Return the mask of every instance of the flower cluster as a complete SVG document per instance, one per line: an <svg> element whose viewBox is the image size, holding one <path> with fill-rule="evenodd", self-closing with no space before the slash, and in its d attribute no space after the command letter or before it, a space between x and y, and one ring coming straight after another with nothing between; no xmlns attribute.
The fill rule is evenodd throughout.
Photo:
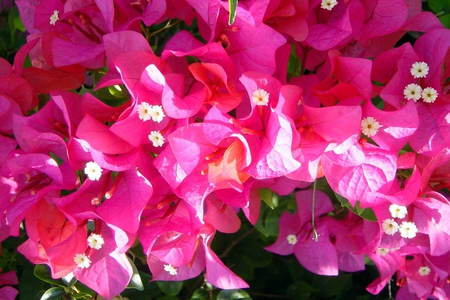
<svg viewBox="0 0 450 300"><path fill-rule="evenodd" d="M253 224L257 223L261 205L258 190L269 189L280 195L295 194L297 213L284 212L280 219L280 230L276 242L265 249L281 255L294 254L301 265L319 275L337 275L339 270L353 272L365 269L365 257L372 259L381 275L367 290L378 294L396 273L400 299L435 297L442 300L450 297L450 232L448 191L450 163L450 34L434 15L420 10L421 1L390 0L312 1L239 1L234 22L230 25L228 1L82 1L21 1L17 3L29 39L16 55L13 66L0 58L0 94L2 102L0 132L0 202L2 217L0 240L19 235L24 221L28 240L17 249L34 264L48 264L54 279L72 275L108 300L124 290L134 273L127 252L136 240L141 244L154 280L181 281L203 274L209 283L223 289L245 288L249 285L230 270L210 247L216 232L233 233L240 228L240 212ZM187 30L178 30L158 52L150 46L152 24L165 24L168 29L175 18L189 26L195 18L201 40ZM415 42L394 46L408 30L423 33ZM336 196L307 186L322 178ZM343 216L333 203L338 198L347 209ZM373 211L374 218L367 220L360 210Z"/></svg>

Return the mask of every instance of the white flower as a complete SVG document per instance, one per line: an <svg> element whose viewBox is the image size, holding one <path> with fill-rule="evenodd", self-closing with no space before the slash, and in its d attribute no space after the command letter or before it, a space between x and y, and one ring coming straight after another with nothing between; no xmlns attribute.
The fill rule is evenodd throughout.
<svg viewBox="0 0 450 300"><path fill-rule="evenodd" d="M372 136L374 136L378 131L380 127L382 127L376 119L372 117L365 117L361 122L361 129L363 133L364 134L369 137Z"/></svg>
<svg viewBox="0 0 450 300"><path fill-rule="evenodd" d="M382 228L385 233L389 235L392 235L396 233L399 229L399 225L392 219L385 219L382 224Z"/></svg>
<svg viewBox="0 0 450 300"><path fill-rule="evenodd" d="M165 116L163 109L161 105L153 105L150 111L151 117L154 122L160 123L163 119Z"/></svg>
<svg viewBox="0 0 450 300"><path fill-rule="evenodd" d="M288 243L291 245L295 245L298 241L296 235L292 234L289 234L286 239L287 239Z"/></svg>
<svg viewBox="0 0 450 300"><path fill-rule="evenodd" d="M148 135L149 140L152 142L154 147L160 147L164 144L165 140L161 133L158 131L151 131L150 135Z"/></svg>
<svg viewBox="0 0 450 300"><path fill-rule="evenodd" d="M137 106L138 117L143 121L147 121L151 119L152 117L151 112L150 114L152 107L149 103L145 102L143 102Z"/></svg>
<svg viewBox="0 0 450 300"><path fill-rule="evenodd" d="M428 266L421 266L418 271L418 273L422 276L426 276L430 274L431 270Z"/></svg>
<svg viewBox="0 0 450 300"><path fill-rule="evenodd" d="M321 3L321 8L324 9L331 11L338 3L336 0L322 0Z"/></svg>
<svg viewBox="0 0 450 300"><path fill-rule="evenodd" d="M74 258L74 262L76 263L79 268L87 268L90 266L91 262L89 258L83 253L79 254L76 254Z"/></svg>
<svg viewBox="0 0 450 300"><path fill-rule="evenodd" d="M434 88L430 87L426 87L428 88L424 88L421 95L422 97L424 102L428 103L432 103L437 99L438 95L437 91Z"/></svg>
<svg viewBox="0 0 450 300"><path fill-rule="evenodd" d="M415 78L422 78L426 77L429 71L429 68L427 63L425 62L415 62L414 64L413 62L411 69L410 68L411 75Z"/></svg>
<svg viewBox="0 0 450 300"><path fill-rule="evenodd" d="M102 168L95 162L88 162L84 170L85 174L87 175L89 179L93 181L97 180L97 182L100 178L102 174Z"/></svg>
<svg viewBox="0 0 450 300"><path fill-rule="evenodd" d="M422 88L417 84L411 83L406 86L403 92L404 96L407 100L412 100L417 101L421 98Z"/></svg>
<svg viewBox="0 0 450 300"><path fill-rule="evenodd" d="M389 249L387 248L378 248L377 251L377 253L381 255L382 256L384 256L388 254L389 253Z"/></svg>
<svg viewBox="0 0 450 300"><path fill-rule="evenodd" d="M267 106L269 101L269 93L263 89L257 89L253 92L252 96L252 100L255 105L263 106Z"/></svg>
<svg viewBox="0 0 450 300"><path fill-rule="evenodd" d="M391 204L389 208L390 213L393 218L401 218L399 219L405 218L408 212L407 213L407 208L404 206L400 206L395 204Z"/></svg>
<svg viewBox="0 0 450 300"><path fill-rule="evenodd" d="M170 274L170 275L174 276L178 274L177 269L171 265L170 264L166 265L166 263L164 266L164 270Z"/></svg>
<svg viewBox="0 0 450 300"><path fill-rule="evenodd" d="M400 233L403 238L410 238L410 239L415 237L418 230L416 226L413 222L409 222L403 221L399 228Z"/></svg>
<svg viewBox="0 0 450 300"><path fill-rule="evenodd" d="M50 17L50 25L55 26L56 23L59 19L59 12L58 10L54 10L53 14Z"/></svg>
<svg viewBox="0 0 450 300"><path fill-rule="evenodd" d="M103 248L101 247L105 244L104 240L100 234L98 234L92 233L87 239L89 247L90 247L97 250Z"/></svg>

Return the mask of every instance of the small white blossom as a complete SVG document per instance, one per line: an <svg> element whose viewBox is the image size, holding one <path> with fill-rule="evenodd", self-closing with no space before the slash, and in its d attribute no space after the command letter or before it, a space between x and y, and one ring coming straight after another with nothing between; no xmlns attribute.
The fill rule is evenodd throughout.
<svg viewBox="0 0 450 300"><path fill-rule="evenodd" d="M286 239L287 239L287 240L290 245L294 245L297 244L298 241L296 235L292 234L289 234Z"/></svg>
<svg viewBox="0 0 450 300"><path fill-rule="evenodd" d="M424 276L426 276L430 274L431 270L428 266L421 266L418 271L419 275Z"/></svg>
<svg viewBox="0 0 450 300"><path fill-rule="evenodd" d="M149 140L152 142L154 147L160 147L164 144L165 140L162 134L158 131L151 131L150 135L148 135Z"/></svg>
<svg viewBox="0 0 450 300"><path fill-rule="evenodd" d="M399 225L392 219L385 219L382 224L382 228L385 233L389 235L392 235L396 233L399 229Z"/></svg>
<svg viewBox="0 0 450 300"><path fill-rule="evenodd" d="M269 93L263 89L257 89L253 92L252 96L252 100L255 105L263 106L267 106L269 101Z"/></svg>
<svg viewBox="0 0 450 300"><path fill-rule="evenodd" d="M397 205L395 204L391 204L389 208L390 213L393 218L401 218L399 219L405 218L408 212L407 213L407 208L404 206Z"/></svg>
<svg viewBox="0 0 450 300"><path fill-rule="evenodd" d="M365 117L361 122L361 127L362 133L369 137L376 135L380 127L382 127L376 119L372 117Z"/></svg>
<svg viewBox="0 0 450 300"><path fill-rule="evenodd" d="M59 12L58 10L54 10L52 15L50 17L50 25L55 26L56 23L59 19Z"/></svg>
<svg viewBox="0 0 450 300"><path fill-rule="evenodd" d="M437 91L434 88L430 87L426 87L428 88L424 88L421 94L422 97L424 102L429 103L433 103L437 99L438 95Z"/></svg>
<svg viewBox="0 0 450 300"><path fill-rule="evenodd" d="M153 105L150 111L151 117L153 121L159 123L164 119L165 115L163 109L161 105Z"/></svg>
<svg viewBox="0 0 450 300"><path fill-rule="evenodd" d="M102 168L95 162L88 162L84 170L85 174L87 175L89 179L93 181L97 180L97 182L100 178L102 174Z"/></svg>
<svg viewBox="0 0 450 300"><path fill-rule="evenodd" d="M143 121L147 121L151 119L152 117L151 113L152 107L149 103L145 102L143 102L137 106L138 117Z"/></svg>
<svg viewBox="0 0 450 300"><path fill-rule="evenodd" d="M388 254L389 253L389 249L387 248L378 248L377 251L377 253L381 255L382 256L384 256Z"/></svg>
<svg viewBox="0 0 450 300"><path fill-rule="evenodd" d="M177 269L171 265L170 264L166 265L166 263L164 266L164 270L170 274L170 275L174 276L178 274Z"/></svg>
<svg viewBox="0 0 450 300"><path fill-rule="evenodd" d="M104 244L105 244L104 240L100 234L98 234L92 233L88 238L88 243L89 247L90 247L97 250L101 249Z"/></svg>
<svg viewBox="0 0 450 300"><path fill-rule="evenodd" d="M421 98L422 88L417 84L411 83L406 86L403 92L404 96L407 100L412 100L417 101Z"/></svg>
<svg viewBox="0 0 450 300"><path fill-rule="evenodd" d="M429 68L427 63L425 62L415 62L414 64L413 62L411 69L410 68L411 75L415 78L422 78L426 77L429 71Z"/></svg>
<svg viewBox="0 0 450 300"><path fill-rule="evenodd" d="M338 3L338 1L334 0L322 0L321 3L321 8L324 9L331 11Z"/></svg>
<svg viewBox="0 0 450 300"><path fill-rule="evenodd" d="M79 254L76 254L74 258L74 262L76 263L79 268L87 268L90 266L91 262L89 258L83 253Z"/></svg>
<svg viewBox="0 0 450 300"><path fill-rule="evenodd" d="M400 233L403 238L410 238L410 239L415 237L418 230L415 224L416 223L410 222L403 221L399 228Z"/></svg>

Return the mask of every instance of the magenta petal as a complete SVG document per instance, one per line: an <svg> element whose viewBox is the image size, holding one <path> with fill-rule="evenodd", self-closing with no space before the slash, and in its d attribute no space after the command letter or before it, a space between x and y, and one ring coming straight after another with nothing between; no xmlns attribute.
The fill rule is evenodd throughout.
<svg viewBox="0 0 450 300"><path fill-rule="evenodd" d="M93 68L98 67L98 68L103 67L103 60L98 57L104 53L104 48L103 44L86 45L80 44L76 44L70 41L59 38L54 38L52 42L53 62L55 67L59 67L66 66L83 63L91 60L95 58L99 62L94 65L88 65Z"/></svg>
<svg viewBox="0 0 450 300"><path fill-rule="evenodd" d="M337 5L332 11L327 22L323 23L316 24L309 27L309 34L305 42L309 44L312 47L318 50L328 50L335 46L352 33L352 29L351 24L349 11L347 7L343 5Z"/></svg>
<svg viewBox="0 0 450 300"><path fill-rule="evenodd" d="M384 149L395 151L399 151L408 142L410 138L419 126L419 119L416 107L413 101L408 102L400 109L396 111L383 111L379 110L369 101L367 104L363 106L363 117L374 117L382 126L376 135L372 137L374 141Z"/></svg>
<svg viewBox="0 0 450 300"><path fill-rule="evenodd" d="M166 231L157 237L154 244L151 248L150 253L157 258L163 261L167 261L176 266L187 265L195 254L195 250L197 241L197 237L194 235L183 234L175 231Z"/></svg>
<svg viewBox="0 0 450 300"><path fill-rule="evenodd" d="M280 219L279 224L279 233L277 239L275 243L264 248L265 250L281 255L288 255L294 253L294 245L288 243L287 237L290 235L297 235L297 233L300 229L302 224L299 219L297 215L292 215L288 212L283 212Z"/></svg>
<svg viewBox="0 0 450 300"><path fill-rule="evenodd" d="M362 3L367 11L366 15L370 14L370 18L365 23L358 36L359 37L365 39L389 34L399 29L405 23L408 13L408 7L404 0L379 0L375 2L370 0L363 0Z"/></svg>
<svg viewBox="0 0 450 300"><path fill-rule="evenodd" d="M300 163L294 159L292 152L293 144L293 124L284 116L275 112L271 112L267 126L266 136L263 140L260 151L256 157L254 157L254 163L251 164L247 171L247 173L257 179L263 179L280 177L294 171L300 167Z"/></svg>
<svg viewBox="0 0 450 300"><path fill-rule="evenodd" d="M127 171L123 172L123 178L121 174L116 177L116 182L117 186L111 198L105 201L97 210L98 215L106 222L115 226L116 226L129 233L136 233L139 227L141 213L151 196L153 189L149 181L133 168ZM116 217L120 215L120 218Z"/></svg>
<svg viewBox="0 0 450 300"><path fill-rule="evenodd" d="M323 170L330 185L334 191L348 199L352 205L356 205L356 201L364 201L364 197L367 192L388 191L396 175L396 170L397 154L381 149L373 148L371 149L364 149L365 159L361 164L353 167L344 167L331 162L328 158L324 157L322 161Z"/></svg>
<svg viewBox="0 0 450 300"><path fill-rule="evenodd" d="M103 42L105 49L106 55L108 59L108 66L110 70L114 70L114 65L113 63L116 57L120 54L129 51L137 51L152 52L151 48L148 42L143 35L137 32L131 31L124 31L112 32L112 29L110 33L103 36ZM102 1L96 1L99 2L104 2Z"/></svg>
<svg viewBox="0 0 450 300"><path fill-rule="evenodd" d="M0 289L0 295L2 295L2 299L5 300L12 300L16 299L16 295L17 296L19 292L17 290L10 286L6 286L1 288Z"/></svg>
<svg viewBox="0 0 450 300"><path fill-rule="evenodd" d="M335 142L339 144L343 142L350 137L355 135L359 136L361 128L360 122L361 118L361 108L357 106L339 106L315 108L303 105L303 115L305 120L299 124L300 127L305 126L311 126L314 132L318 134L327 141L331 142Z"/></svg>
<svg viewBox="0 0 450 300"><path fill-rule="evenodd" d="M174 155L177 161L186 174L190 174L197 166L200 163L204 160L206 156L211 154L217 147L208 141L203 131L203 127L208 127L208 124L204 124L194 123L173 132L168 138L171 147Z"/></svg>
<svg viewBox="0 0 450 300"><path fill-rule="evenodd" d="M241 221L232 207L226 205L224 210L222 206L222 202L213 200L207 200L207 211L204 217L204 221L212 225L216 229L221 232L226 233L233 233L238 231L241 225Z"/></svg>
<svg viewBox="0 0 450 300"><path fill-rule="evenodd" d="M311 221L312 215L312 210L313 190L311 189L299 191L295 195L297 204L298 214L299 219L301 224L305 224ZM315 208L314 213L315 217L320 217L318 216L324 215L333 210L333 206L328 196L323 192L319 190L316 190L315 199Z"/></svg>
<svg viewBox="0 0 450 300"><path fill-rule="evenodd" d="M177 271L177 275L172 275L167 271L163 270L165 266L171 265L171 261L166 263L160 260L156 257L151 254L148 255L147 260L150 270L152 274L152 280L159 281L157 280L168 281L181 281L193 278L198 276L205 268L204 251L202 247L199 247L196 253L195 259L194 257L192 266L185 265L181 266L172 265Z"/></svg>
<svg viewBox="0 0 450 300"><path fill-rule="evenodd" d="M178 119L188 118L193 116L199 112L207 96L207 92L206 88L203 88L198 91L189 94L182 98L170 87L175 84L180 85L184 83L184 78L180 75L171 74L166 76L167 81L167 85L164 86L162 93L162 103L164 110L168 116L173 118Z"/></svg>
<svg viewBox="0 0 450 300"><path fill-rule="evenodd" d="M187 175L186 173L178 162L171 147L166 147L158 156L154 161L154 166L158 169L162 176L172 188L176 189L180 184L186 177Z"/></svg>
<svg viewBox="0 0 450 300"><path fill-rule="evenodd" d="M74 276L83 283L97 292L104 298L110 299L116 296L124 290L128 284L133 273L133 269L128 260L126 254L121 254L116 251L109 253L105 253L102 248L94 252L89 256L92 262L88 269L82 269L78 268L74 270Z"/></svg>
<svg viewBox="0 0 450 300"><path fill-rule="evenodd" d="M442 104L434 103L430 105L422 103L416 103L416 105L419 117L419 124L418 128L412 136L410 142L411 147L418 153L430 156L436 156L442 149L450 147L450 124L446 119L448 114L450 114L450 104Z"/></svg>
<svg viewBox="0 0 450 300"><path fill-rule="evenodd" d="M3 164L4 162L7 158L11 151L12 151L16 148L17 144L16 140L14 139L0 134L0 164Z"/></svg>
<svg viewBox="0 0 450 300"><path fill-rule="evenodd" d="M0 285L15 285L19 283L17 277L16 272L14 271L8 271L10 272L2 273L0 275Z"/></svg>
<svg viewBox="0 0 450 300"><path fill-rule="evenodd" d="M77 130L76 135L80 138L85 140L94 148L106 154L114 154L125 153L135 148L127 142L110 131L110 128L102 123L101 123L89 115L86 115L80 123Z"/></svg>
<svg viewBox="0 0 450 300"><path fill-rule="evenodd" d="M206 271L206 280L216 287L223 289L232 289L249 288L248 284L231 271L228 267L226 267L223 263L211 249L207 245L203 245L205 251Z"/></svg>
<svg viewBox="0 0 450 300"><path fill-rule="evenodd" d="M263 23L257 27L252 26L238 18L233 25L240 29L236 32L222 30L229 40L230 46L227 50L230 58L234 63L239 74L242 74L243 72L252 70L269 74L273 74L276 69L275 51L287 42L283 35ZM228 16L222 15L222 22L225 23ZM254 38L259 36L265 38ZM270 40L270 44L266 42Z"/></svg>
<svg viewBox="0 0 450 300"><path fill-rule="evenodd" d="M425 79L424 83L427 86L432 86L439 91L441 84L442 77L441 70L445 59L448 58L448 51L450 47L450 34L448 29L437 29L439 30L434 30L421 36L414 44L414 50L421 55L424 61L429 65L430 69L429 73Z"/></svg>
<svg viewBox="0 0 450 300"><path fill-rule="evenodd" d="M311 272L321 275L333 276L338 275L339 271L338 266L338 258L336 250L334 246L329 239L328 234L327 224L322 222L321 224L317 224L316 228L319 235L318 241L315 241L308 235L306 241L302 242L298 242L295 246L294 252L295 256L301 265Z"/></svg>

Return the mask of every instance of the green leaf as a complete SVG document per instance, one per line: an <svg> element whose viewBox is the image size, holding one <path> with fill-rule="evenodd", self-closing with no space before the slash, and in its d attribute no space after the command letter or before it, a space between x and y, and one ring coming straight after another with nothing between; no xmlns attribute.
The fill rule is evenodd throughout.
<svg viewBox="0 0 450 300"><path fill-rule="evenodd" d="M310 284L304 281L298 281L288 286L286 293L293 298L298 299L309 299L315 290Z"/></svg>
<svg viewBox="0 0 450 300"><path fill-rule="evenodd" d="M35 276L33 274L34 266L30 265L27 265L19 279L19 284L18 288L19 292L19 299L21 300L38 299L42 295L45 290L49 288L49 285Z"/></svg>
<svg viewBox="0 0 450 300"><path fill-rule="evenodd" d="M232 271L238 275L240 277L245 280L250 280L254 278L254 265L253 260L246 256L238 254L234 255L229 260L233 262L233 264Z"/></svg>
<svg viewBox="0 0 450 300"><path fill-rule="evenodd" d="M339 296L343 294L352 288L352 275L350 274L341 273L336 277L328 277L324 276L314 275L313 279L311 283L315 288L315 298L319 298L323 299L324 298L341 299Z"/></svg>
<svg viewBox="0 0 450 300"><path fill-rule="evenodd" d="M158 297L157 300L179 300L179 297L173 296L169 296L165 295L165 296Z"/></svg>
<svg viewBox="0 0 450 300"><path fill-rule="evenodd" d="M128 258L128 259L130 263L133 268L133 274L127 288L132 288L142 291L144 290L144 286L141 279L139 272L136 267L133 261Z"/></svg>
<svg viewBox="0 0 450 300"><path fill-rule="evenodd" d="M40 299L41 300L51 300L64 299L61 297L65 294L65 290L63 288L59 287L53 287L49 289L48 289Z"/></svg>
<svg viewBox="0 0 450 300"><path fill-rule="evenodd" d="M183 281L159 281L157 282L158 286L163 293L168 296L176 296L181 291L183 283Z"/></svg>
<svg viewBox="0 0 450 300"><path fill-rule="evenodd" d="M446 14L444 15L439 17L440 22L444 25L445 28L450 29L450 14Z"/></svg>
<svg viewBox="0 0 450 300"><path fill-rule="evenodd" d="M296 49L295 44L292 44L290 56L288 64L288 80L289 80L293 77L299 77L301 74L301 64L299 58L296 53Z"/></svg>
<svg viewBox="0 0 450 300"><path fill-rule="evenodd" d="M229 0L229 19L228 24L230 25L234 23L236 16L236 12L238 4L238 0Z"/></svg>
<svg viewBox="0 0 450 300"><path fill-rule="evenodd" d="M428 0L428 5L431 10L436 14L443 12L449 12L450 8L450 0Z"/></svg>
<svg viewBox="0 0 450 300"><path fill-rule="evenodd" d="M39 265L36 265L33 272L36 277L45 282L65 288L64 287L66 286L63 281L59 279L57 280L53 279L51 276L51 274L49 268L45 265L41 264L37 264Z"/></svg>
<svg viewBox="0 0 450 300"><path fill-rule="evenodd" d="M265 220L265 223L266 231L269 236L277 236L279 231L279 222L281 215L283 211L281 210L274 210L270 212Z"/></svg>
<svg viewBox="0 0 450 300"><path fill-rule="evenodd" d="M372 209L370 208L362 208L360 207L360 203L358 200L355 206L354 208L347 199L336 193L335 194L335 195L337 199L340 203L342 207L345 207L349 209L359 216L367 220L376 222L377 220L376 216Z"/></svg>
<svg viewBox="0 0 450 300"><path fill-rule="evenodd" d="M84 299L88 298L86 299L92 298L92 295L91 294L83 293L79 293L71 295L72 298L77 299Z"/></svg>
<svg viewBox="0 0 450 300"><path fill-rule="evenodd" d="M278 206L278 196L271 190L267 188L263 188L258 191L261 199L270 207L273 209Z"/></svg>
<svg viewBox="0 0 450 300"><path fill-rule="evenodd" d="M253 299L243 290L222 290L217 296L216 300L225 300L240 299L244 299L248 300L249 299Z"/></svg>
<svg viewBox="0 0 450 300"><path fill-rule="evenodd" d="M208 300L209 298L209 292L206 290L201 288L196 290L195 290L190 299L191 300Z"/></svg>
<svg viewBox="0 0 450 300"><path fill-rule="evenodd" d="M9 12L8 17L8 23L10 30L11 34L11 38L13 39L14 33L18 30L22 32L26 31L25 30L25 28L21 20L19 12L17 6L13 6Z"/></svg>

